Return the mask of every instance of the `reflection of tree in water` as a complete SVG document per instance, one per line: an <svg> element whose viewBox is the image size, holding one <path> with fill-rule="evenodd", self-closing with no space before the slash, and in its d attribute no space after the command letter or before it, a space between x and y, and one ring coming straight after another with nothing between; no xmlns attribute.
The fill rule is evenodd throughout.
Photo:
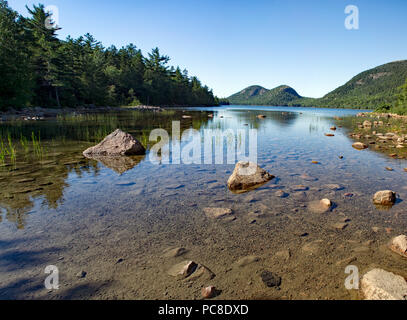
<svg viewBox="0 0 407 320"><path fill-rule="evenodd" d="M25 170L23 175L13 176L13 172L7 174L9 179L1 180L0 206L6 211L5 215L5 219L10 222L15 224L19 229L23 229L25 225L25 220L28 213L34 209L34 200L43 198L42 205L46 206L50 209L55 209L63 202L63 195L65 188L69 186L66 181L70 172L74 172L80 177L84 172L98 174L99 169L96 163L81 159L76 162L78 163L64 164L62 160L59 164L40 166L31 165L29 170L25 168L21 170ZM21 171L17 169L16 172Z"/></svg>

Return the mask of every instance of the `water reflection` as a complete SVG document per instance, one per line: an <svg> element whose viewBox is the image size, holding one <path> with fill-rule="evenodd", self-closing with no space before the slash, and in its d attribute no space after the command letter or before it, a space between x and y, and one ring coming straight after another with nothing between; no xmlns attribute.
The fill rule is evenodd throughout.
<svg viewBox="0 0 407 320"><path fill-rule="evenodd" d="M251 110L235 107L225 108L216 108L177 110L167 110L160 112L131 111L127 112L80 115L82 116L67 115L54 120L40 121L15 121L0 123L0 141L6 141L9 136L16 151L16 158L12 161L6 159L0 166L0 207L4 209L2 222L7 221L22 229L26 224L26 216L35 209L35 204L54 210L63 204L65 190L76 190L76 183L83 175L96 177L106 168L118 175L134 171L148 159L148 155L140 157L100 157L88 159L82 156L83 150L99 142L107 135L119 128L134 135L149 150L156 142L148 140L151 130L158 128L166 129L171 138L172 121L180 121L181 133L187 129L193 128L201 132L206 129L232 129L236 131L242 129L259 129L259 162L271 163L276 160L269 154L286 146L298 147L293 157L297 159L302 149L307 150L306 142L299 148L297 139L302 139L304 129L308 127L312 131L317 130L324 123L328 123L331 116L329 111L315 115L311 109L305 110L293 108L265 108L247 107ZM147 177L159 166L143 168L143 174ZM38 137L35 144L31 139L33 132ZM256 118L260 114L265 114L266 118L262 119ZM335 115L343 112L336 111Z"/></svg>

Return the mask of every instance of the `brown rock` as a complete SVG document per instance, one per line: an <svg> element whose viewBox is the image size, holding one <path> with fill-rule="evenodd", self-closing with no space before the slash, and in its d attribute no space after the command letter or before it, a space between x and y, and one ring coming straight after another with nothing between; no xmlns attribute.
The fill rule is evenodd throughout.
<svg viewBox="0 0 407 320"><path fill-rule="evenodd" d="M353 144L352 147L356 149L360 150L368 148L369 147L365 144L361 142L357 142Z"/></svg>
<svg viewBox="0 0 407 320"><path fill-rule="evenodd" d="M205 213L205 214L208 218L217 219L225 217L230 215L234 213L233 212L232 209L228 208L218 208L208 207L203 209Z"/></svg>
<svg viewBox="0 0 407 320"><path fill-rule="evenodd" d="M230 190L237 193L246 192L250 190L254 189L260 186L273 179L274 176L258 166L254 163L250 162L239 161L236 165L234 170L232 174L229 178L227 183Z"/></svg>
<svg viewBox="0 0 407 320"><path fill-rule="evenodd" d="M405 235L400 235L394 238L393 238L390 246L391 250L401 255L402 256L407 258L407 236Z"/></svg>
<svg viewBox="0 0 407 320"><path fill-rule="evenodd" d="M373 197L373 200L374 204L381 205L385 205L385 206L394 204L396 200L396 193L390 190L386 190L382 191L378 191Z"/></svg>
<svg viewBox="0 0 407 320"><path fill-rule="evenodd" d="M372 269L363 276L361 280L361 289L364 296L366 300L407 300L407 282L403 277L381 269Z"/></svg>
<svg viewBox="0 0 407 320"><path fill-rule="evenodd" d="M202 296L204 299L208 299L213 298L216 294L216 288L213 286L208 286L210 287L202 288L201 292Z"/></svg>
<svg viewBox="0 0 407 320"><path fill-rule="evenodd" d="M119 128L112 133L104 138L104 140L97 145L89 148L82 153L86 156L94 155L105 156L112 156L137 155L141 155L145 154L145 149L142 144L138 141L131 135L122 131Z"/></svg>

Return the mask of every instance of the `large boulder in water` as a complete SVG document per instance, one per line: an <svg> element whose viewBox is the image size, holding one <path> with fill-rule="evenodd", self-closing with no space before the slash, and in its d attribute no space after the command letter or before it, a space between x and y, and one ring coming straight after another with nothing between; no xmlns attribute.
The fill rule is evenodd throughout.
<svg viewBox="0 0 407 320"><path fill-rule="evenodd" d="M228 188L232 191L237 193L244 192L248 191L262 185L267 182L273 179L274 176L258 166L256 163L250 162L241 161L236 164L234 171L228 180Z"/></svg>
<svg viewBox="0 0 407 320"><path fill-rule="evenodd" d="M364 275L361 281L361 288L363 293L366 300L407 300L407 283L405 279L401 276L386 271L382 269L373 269Z"/></svg>
<svg viewBox="0 0 407 320"><path fill-rule="evenodd" d="M390 206L394 204L396 200L396 193L390 190L385 190L376 192L373 198L373 203L377 205Z"/></svg>
<svg viewBox="0 0 407 320"><path fill-rule="evenodd" d="M145 154L145 149L143 145L131 135L122 131L119 128L112 133L105 137L104 140L97 145L89 148L82 153L86 156L120 156L141 155Z"/></svg>

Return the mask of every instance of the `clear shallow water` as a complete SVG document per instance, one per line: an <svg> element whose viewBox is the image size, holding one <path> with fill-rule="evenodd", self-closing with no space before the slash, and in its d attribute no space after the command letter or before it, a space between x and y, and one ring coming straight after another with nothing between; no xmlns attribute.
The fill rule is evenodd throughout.
<svg viewBox="0 0 407 320"><path fill-rule="evenodd" d="M272 299L356 299L358 293L344 289L345 266L350 263L358 266L361 272L375 265L403 274L407 262L387 251L386 244L394 236L407 231L406 201L405 160L390 159L370 150L358 151L351 147L352 141L347 135L346 117L356 115L361 110L271 107L226 106L221 108L194 108L161 112L128 112L70 117L51 121L2 123L0 127L3 137L10 133L17 147L16 161L0 168L0 298L62 298L199 299L201 286L212 284L221 290L221 299L261 298ZM258 163L277 178L253 192L237 195L229 192L225 184L235 165L174 164L156 165L149 162L149 154L116 162L102 163L84 158L81 152L117 128L130 132L150 148L154 142L147 141L150 130L161 127L171 132L172 121L180 120L182 130L192 128L202 131L209 128L258 130ZM167 274L168 267L186 259L203 264L217 274L213 280L178 281ZM372 205L371 197L377 190L392 189L399 194L399 202L388 211L380 211ZM43 286L45 266L53 264L59 267L61 288L50 293ZM40 134L43 153L39 155L24 151L18 144L21 133L29 138L32 132ZM204 214L204 207L233 208L235 220L210 220ZM275 272L283 278L280 290L265 287L258 274L265 270ZM328 198L335 203L333 210L322 215L311 211L313 201ZM174 247L185 247L188 253L180 257L167 258L162 251ZM258 261L243 267L236 267L236 261L245 256L256 256ZM333 137L326 137L330 127L339 123L334 117L346 118ZM345 221L349 225L343 230L336 230L333 225ZM77 279L76 274L83 270L87 272L85 279ZM283 199L275 195L279 189L288 194ZM297 191L296 185L305 185L306 191ZM385 171L386 165L395 168L393 172ZM258 114L266 115L266 119L257 119ZM333 191L331 184L340 185Z"/></svg>

